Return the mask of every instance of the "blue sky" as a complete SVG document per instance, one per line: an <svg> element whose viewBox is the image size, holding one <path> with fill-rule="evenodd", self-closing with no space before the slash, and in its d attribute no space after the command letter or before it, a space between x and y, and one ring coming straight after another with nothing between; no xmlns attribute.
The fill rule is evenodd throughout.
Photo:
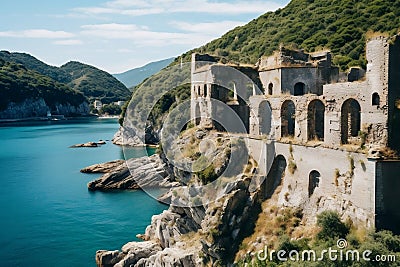
<svg viewBox="0 0 400 267"><path fill-rule="evenodd" d="M87 0L83 1L73 0L66 1L48 0L33 1L29 0L12 0L1 3L0 16L0 50L29 53L49 64L59 66L71 60L75 60L95 66L112 73L118 73L132 68L141 66L149 62L179 55L186 51L204 44L220 36L232 28L246 23L264 13L285 6L290 0L249 1L241 0L108 0Z"/></svg>

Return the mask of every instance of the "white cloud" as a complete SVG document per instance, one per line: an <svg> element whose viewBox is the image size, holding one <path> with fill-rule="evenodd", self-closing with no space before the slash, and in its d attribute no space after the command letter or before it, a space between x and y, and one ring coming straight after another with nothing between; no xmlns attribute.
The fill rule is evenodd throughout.
<svg viewBox="0 0 400 267"><path fill-rule="evenodd" d="M113 23L111 24L85 25L82 26L81 36L86 36L99 37L103 39L118 39L129 40L133 43L142 46L154 46L159 47L172 44L191 45L199 45L214 38L215 36L209 33L191 32L186 33L150 31L146 27L142 27L132 24L119 24Z"/></svg>
<svg viewBox="0 0 400 267"><path fill-rule="evenodd" d="M0 32L0 37L5 37L26 38L34 38L53 39L57 39L70 38L76 36L73 34L68 32L62 31L52 31L44 29L28 29L30 30L16 31L6 31Z"/></svg>
<svg viewBox="0 0 400 267"><path fill-rule="evenodd" d="M229 14L259 14L274 10L283 6L271 1L234 1L216 2L208 0L150 0L146 1L140 0L113 0L115 1L110 1L101 6L85 7L73 9L75 12L94 15L105 14L117 14L135 16L168 13L194 13Z"/></svg>
<svg viewBox="0 0 400 267"><path fill-rule="evenodd" d="M246 22L238 21L222 21L218 22L196 23L192 23L180 21L172 21L174 22L170 22L170 25L176 28L187 32L202 33L207 33L211 35L218 36L219 36L228 31L238 26L242 26L242 25L246 24Z"/></svg>
<svg viewBox="0 0 400 267"><path fill-rule="evenodd" d="M66 40L62 40L54 41L53 44L60 45L80 45L84 43L80 40L74 39L68 39Z"/></svg>

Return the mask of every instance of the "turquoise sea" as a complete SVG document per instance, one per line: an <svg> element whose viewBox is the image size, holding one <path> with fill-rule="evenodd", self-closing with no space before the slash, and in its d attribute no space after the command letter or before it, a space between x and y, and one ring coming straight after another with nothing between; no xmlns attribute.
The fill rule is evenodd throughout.
<svg viewBox="0 0 400 267"><path fill-rule="evenodd" d="M101 249L114 250L119 248L128 241L136 240L136 234L144 232L145 228L150 222L152 215L160 213L167 208L141 191L104 193L100 192L91 193L87 189L87 182L100 176L79 173L80 169L92 164L124 158L121 147L114 145L110 142L98 148L68 148L72 145L89 141L110 140L118 128L118 122L113 119L82 119L64 121L17 123L8 125L0 124L0 266L95 266L95 251ZM146 155L146 148L131 148L129 153L133 158Z"/></svg>

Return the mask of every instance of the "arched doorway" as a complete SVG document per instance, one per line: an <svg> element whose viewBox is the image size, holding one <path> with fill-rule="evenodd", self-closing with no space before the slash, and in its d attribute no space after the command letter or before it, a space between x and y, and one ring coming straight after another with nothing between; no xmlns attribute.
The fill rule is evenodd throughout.
<svg viewBox="0 0 400 267"><path fill-rule="evenodd" d="M313 194L316 187L319 187L320 179L321 176L319 172L315 170L314 170L310 172L309 176L309 180L308 193L309 197Z"/></svg>
<svg viewBox="0 0 400 267"><path fill-rule="evenodd" d="M272 119L271 116L271 108L269 102L265 100L261 102L258 109L259 123L259 129L260 135L266 135L270 133L271 129L271 123Z"/></svg>
<svg viewBox="0 0 400 267"><path fill-rule="evenodd" d="M311 101L308 106L308 118L307 122L308 126L308 140L312 140L317 139L322 141L324 138L324 123L325 107L322 101L316 99L312 101Z"/></svg>
<svg viewBox="0 0 400 267"><path fill-rule="evenodd" d="M264 195L266 198L270 198L276 189L281 183L282 179L284 176L285 170L287 166L287 163L285 157L281 155L277 155L279 156L276 156L273 162L270 170L265 181L264 187Z"/></svg>
<svg viewBox="0 0 400 267"><path fill-rule="evenodd" d="M359 102L354 99L347 99L343 104L341 110L341 144L348 144L351 137L357 137L359 133L361 124L361 108Z"/></svg>
<svg viewBox="0 0 400 267"><path fill-rule="evenodd" d="M300 96L305 94L305 84L301 82L299 82L294 85L294 96Z"/></svg>
<svg viewBox="0 0 400 267"><path fill-rule="evenodd" d="M200 106L199 103L196 103L195 106L195 125L199 125L201 120Z"/></svg>
<svg viewBox="0 0 400 267"><path fill-rule="evenodd" d="M281 135L282 137L286 137L290 136L293 137L295 133L295 106L292 100L287 100L283 102L281 109Z"/></svg>

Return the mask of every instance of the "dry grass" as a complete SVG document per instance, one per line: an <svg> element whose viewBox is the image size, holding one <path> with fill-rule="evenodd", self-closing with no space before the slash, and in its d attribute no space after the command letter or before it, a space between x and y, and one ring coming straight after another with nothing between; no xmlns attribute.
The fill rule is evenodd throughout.
<svg viewBox="0 0 400 267"><path fill-rule="evenodd" d="M385 159L399 159L399 157L396 151L391 149L392 148L386 147L385 147L380 150Z"/></svg>
<svg viewBox="0 0 400 267"><path fill-rule="evenodd" d="M386 32L375 32L371 30L370 30L365 33L365 34L367 41L368 41L375 38L380 37L385 37L385 38L389 37L389 34Z"/></svg>
<svg viewBox="0 0 400 267"><path fill-rule="evenodd" d="M282 185L280 185L272 197L262 203L262 211L257 219L256 226L252 235L244 239L236 256L235 260L238 261L244 257L247 253L262 250L266 244L270 247L277 248L279 244L279 239L282 235L286 235L292 238L298 238L311 237L316 234L317 230L314 226L306 226L302 225L302 215L300 210L286 207L284 208L277 207L278 197L279 193L282 189Z"/></svg>

